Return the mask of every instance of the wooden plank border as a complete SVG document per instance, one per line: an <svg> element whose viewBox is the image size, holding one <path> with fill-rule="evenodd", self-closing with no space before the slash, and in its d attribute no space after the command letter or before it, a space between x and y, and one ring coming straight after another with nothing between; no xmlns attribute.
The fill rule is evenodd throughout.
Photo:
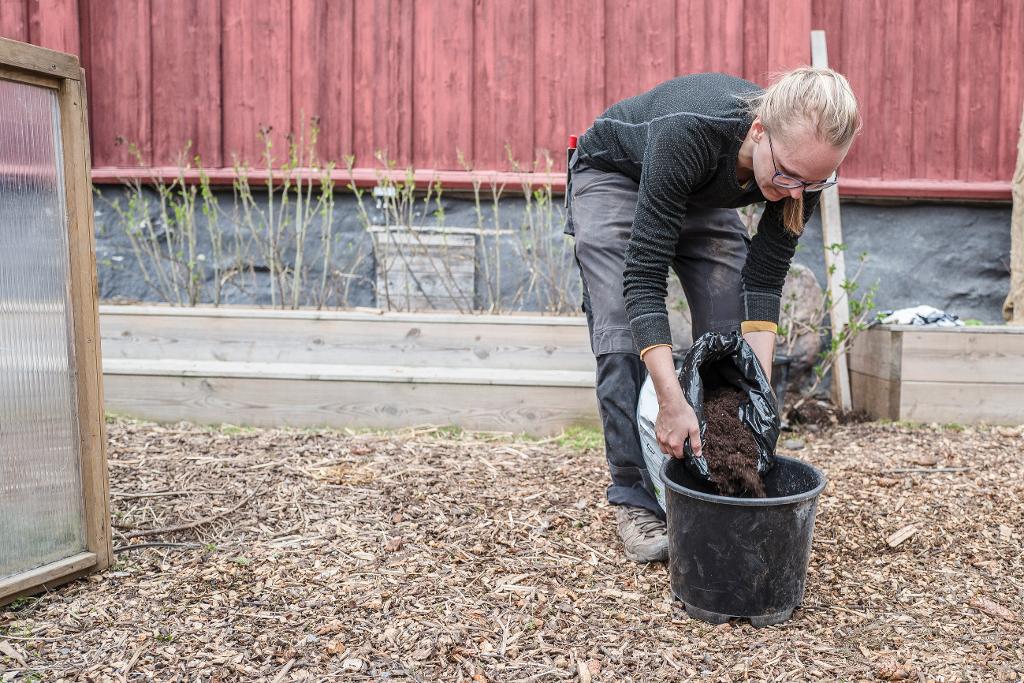
<svg viewBox="0 0 1024 683"><path fill-rule="evenodd" d="M977 181L867 178L843 177L838 185L840 197L990 201L1008 202L1011 198L1011 183L1007 181ZM476 182L488 193L492 185L503 187L506 196L520 195L525 187L531 191L549 186L558 194L565 192L565 174L540 172L458 171L427 169L414 169L413 180L419 188L438 181L446 190L461 191L473 190ZM129 180L139 180L144 183L169 183L178 178L179 169L171 167L107 167L95 168L92 174L93 182L100 185L122 184ZM368 188L379 184L384 176L395 182L406 182L406 171L386 171L370 168L354 168L351 177L347 170L334 171L329 175L338 188L343 188L353 181L357 187ZM238 176L232 168L212 168L204 170L213 186L230 186ZM294 175L315 184L319 183L322 172L300 170ZM265 183L269 174L264 170L254 169L247 176L251 182ZM201 177L197 170L187 169L182 177L186 183L198 183ZM275 171L274 177L280 179L280 171Z"/></svg>
<svg viewBox="0 0 1024 683"><path fill-rule="evenodd" d="M0 37L0 63L7 67L24 71L37 76L74 80L85 79L82 71L78 60L76 56Z"/></svg>
<svg viewBox="0 0 1024 683"><path fill-rule="evenodd" d="M216 307L210 306L182 307L163 304L142 304L138 305L105 304L98 306L101 314L110 314L140 316L162 315L184 317L253 318L353 321L381 321L435 324L476 325L484 324L517 326L527 324L549 326L587 328L586 319L582 316L548 316L524 313L470 315L466 314L386 312L378 309L366 309L347 311L286 310L229 305Z"/></svg>
<svg viewBox="0 0 1024 683"><path fill-rule="evenodd" d="M78 420L86 530L87 549L96 555L96 571L110 566L112 556L105 426L103 402L101 341L99 328L98 295L93 220L93 208L88 137L88 105L86 97L84 71L80 70L80 79L63 79L58 95L61 116L69 239L70 292L74 338L74 358L77 389Z"/></svg>
<svg viewBox="0 0 1024 683"><path fill-rule="evenodd" d="M203 424L240 424L263 427L354 428L393 429L425 425L456 425L467 430L554 435L573 425L599 425L592 381L586 386L581 375L579 381L544 385L496 385L484 382L452 383L448 381L380 381L373 377L308 377L273 376L263 371L226 377L227 372L185 374L170 368L162 375L160 369L139 367L137 373L121 373L121 363L110 362L106 379L109 410L161 423L182 420Z"/></svg>
<svg viewBox="0 0 1024 683"><path fill-rule="evenodd" d="M100 327L106 360L170 358L184 360L340 365L486 368L530 370L583 370L593 372L595 363L583 319L525 316L502 320L496 316L464 316L421 314L335 314L311 316L312 311L225 311L207 308L201 315L175 314L159 307L101 306Z"/></svg>
<svg viewBox="0 0 1024 683"><path fill-rule="evenodd" d="M23 595L29 595L42 589L51 588L75 577L94 570L98 564L98 559L94 553L88 552L83 552L33 569L11 577L0 579L0 606Z"/></svg>

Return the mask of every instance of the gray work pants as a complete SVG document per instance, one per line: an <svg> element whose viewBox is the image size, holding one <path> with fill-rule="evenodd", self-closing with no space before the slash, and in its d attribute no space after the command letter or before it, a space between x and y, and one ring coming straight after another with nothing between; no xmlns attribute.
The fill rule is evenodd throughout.
<svg viewBox="0 0 1024 683"><path fill-rule="evenodd" d="M569 205L566 233L574 235L576 261L582 279L583 307L587 317L592 349L597 359L596 389L605 440L606 456L611 479L607 492L609 503L643 507L662 515L642 455L636 421L637 402L646 371L635 347L624 304L622 283L626 248L631 232L638 195L638 184L624 175L576 166L567 192ZM691 314L694 340L707 331L727 333L739 330L742 315L741 274L749 246L749 236L735 209L704 208L690 205L687 210L672 266L681 282Z"/></svg>

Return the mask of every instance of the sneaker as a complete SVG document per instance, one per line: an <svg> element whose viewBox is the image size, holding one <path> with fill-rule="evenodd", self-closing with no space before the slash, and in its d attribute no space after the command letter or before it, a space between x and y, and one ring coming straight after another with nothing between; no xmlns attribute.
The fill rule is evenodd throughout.
<svg viewBox="0 0 1024 683"><path fill-rule="evenodd" d="M668 558L668 543L666 525L658 516L645 508L620 505L616 507L616 517L619 535L624 544L626 557L632 561L641 563L652 562L665 562Z"/></svg>

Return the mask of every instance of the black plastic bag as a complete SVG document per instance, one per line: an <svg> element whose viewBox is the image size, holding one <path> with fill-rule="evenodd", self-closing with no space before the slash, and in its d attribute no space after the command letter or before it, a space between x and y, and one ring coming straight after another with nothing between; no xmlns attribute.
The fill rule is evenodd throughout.
<svg viewBox="0 0 1024 683"><path fill-rule="evenodd" d="M701 440L705 440L706 428L703 406L705 392L724 385L729 385L742 391L746 398L740 404L740 421L750 429L758 447L757 471L762 476L774 467L776 446L781 427L777 402L768 378L749 344L738 333L724 334L708 332L697 340L684 357L679 377L685 398L694 409L699 425ZM710 475L707 462L703 457L695 457L688 438L684 444L684 461L686 468L703 481L710 482Z"/></svg>

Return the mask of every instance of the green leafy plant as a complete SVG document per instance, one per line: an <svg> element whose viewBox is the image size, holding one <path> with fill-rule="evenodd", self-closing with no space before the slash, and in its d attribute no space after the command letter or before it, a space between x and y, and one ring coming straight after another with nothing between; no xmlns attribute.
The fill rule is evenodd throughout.
<svg viewBox="0 0 1024 683"><path fill-rule="evenodd" d="M875 299L878 288L877 282L866 288L862 288L860 282L868 256L865 251L859 255L857 267L853 275L845 279L840 286L841 292L837 295L838 305L848 305L850 316L849 324L838 330L831 322L826 323L826 317L833 307L833 295L826 290L821 307L814 313L809 322L802 322L790 317L790 324L778 331L783 348L787 348L800 333L811 332L825 338L825 347L819 354L813 369L814 380L810 386L804 390L792 406L792 410L797 410L813 396L840 356L847 353L854 339L871 325L875 318ZM846 245L837 243L829 245L829 249L836 253L846 250ZM835 264L829 267L829 278L835 273Z"/></svg>

